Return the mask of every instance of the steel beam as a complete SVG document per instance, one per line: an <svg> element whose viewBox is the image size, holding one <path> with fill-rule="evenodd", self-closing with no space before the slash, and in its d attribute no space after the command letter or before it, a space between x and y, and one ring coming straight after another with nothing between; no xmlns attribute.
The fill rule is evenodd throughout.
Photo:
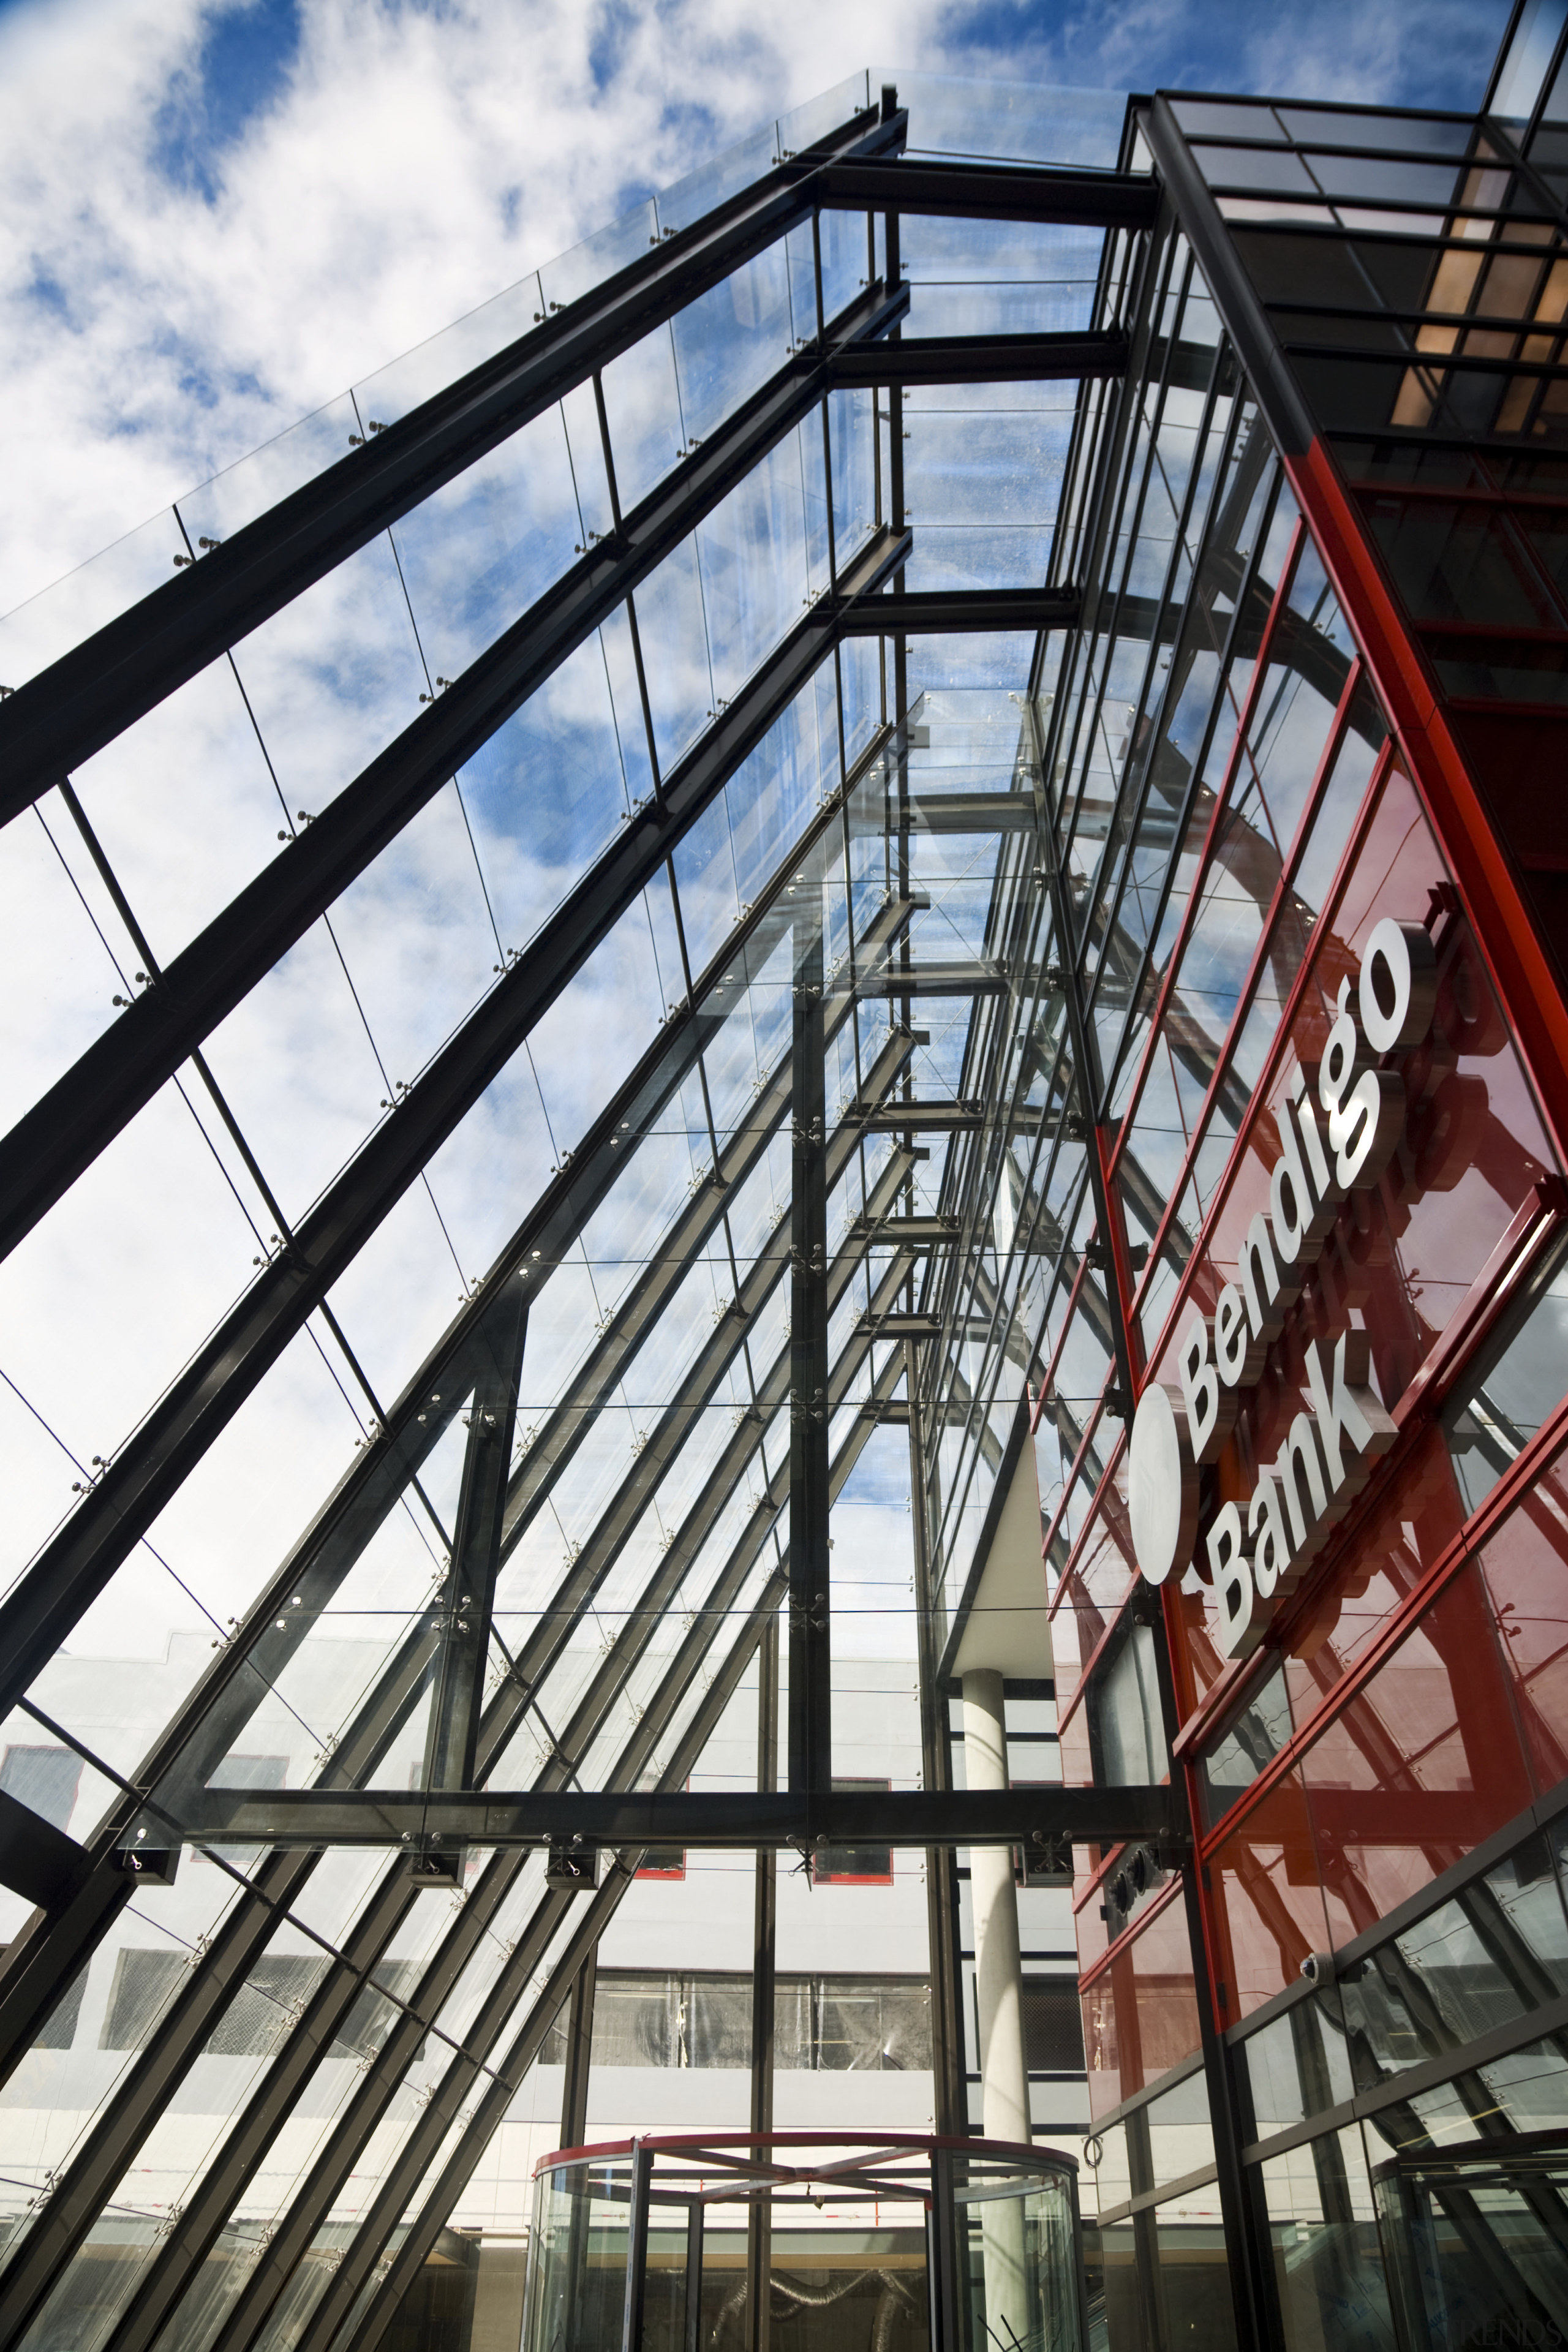
<svg viewBox="0 0 1568 2352"><path fill-rule="evenodd" d="M344 2345L344 2352L366 2352L381 2339L532 2063L568 1990L632 1882L641 1849L633 1848L616 1855L610 1885L599 1891L483 2089L468 2123L405 2233L371 2305ZM391 2231L396 2227L473 2089L478 2069L461 2063L453 2065L396 2154L352 2244L295 2346L295 2352L326 2352L362 2294ZM661 1788L682 1783L701 1756L742 1679L770 1615L776 1612L782 1576L771 1580L661 1775ZM496 2036L510 2021L541 1956L521 1968L525 1945L521 1942L483 2015L497 2013ZM238 2352L221 2339L213 2352Z"/></svg>
<svg viewBox="0 0 1568 2352"><path fill-rule="evenodd" d="M810 215L819 196L815 170L834 153L889 154L903 144L905 117L879 123L868 109L788 165L769 173L546 319L534 330L388 426L26 682L0 706L1 824L396 520Z"/></svg>
<svg viewBox="0 0 1568 2352"><path fill-rule="evenodd" d="M827 625L808 614L667 782L664 822L648 810L635 819L384 1121L297 1229L292 1249L273 1260L185 1367L0 1609L0 1706L9 1707L58 1651L79 1618L436 1152L504 1067L542 1013L645 886L675 841L716 796L733 770L814 672L828 642ZM905 558L908 540L879 534L850 570L847 584L871 588Z"/></svg>
<svg viewBox="0 0 1568 2352"><path fill-rule="evenodd" d="M1082 603L1076 588L1030 587L1017 589L894 591L870 595L837 610L840 634L846 636L881 635L942 635L1070 629L1079 624Z"/></svg>
<svg viewBox="0 0 1568 2352"><path fill-rule="evenodd" d="M677 1793L581 1790L546 1791L259 1790L209 1789L194 1800L184 1833L192 1840L266 1839L284 1849L312 1845L396 1846L428 1825L447 1839L503 1847L543 1846L573 1835L604 1846L629 1843L733 1849L806 1843L972 1846L1029 1843L1037 1830L1048 1839L1108 1844L1124 1839L1168 1840L1179 1832L1168 1787L1077 1789L1052 1786L998 1791L818 1791Z"/></svg>
<svg viewBox="0 0 1568 2352"><path fill-rule="evenodd" d="M832 1762L829 1588L828 1273L826 1255L827 1138L826 1133L823 902L819 885L796 919L793 982L789 1454L790 1574L787 1780L789 1790L804 1799L830 1783Z"/></svg>
<svg viewBox="0 0 1568 2352"><path fill-rule="evenodd" d="M762 2157L762 2143L773 2130L776 1973L777 1865L773 1849L759 1849L755 1856L749 2122L753 2137L752 2156ZM748 2209L745 2352L768 2352L769 2318L770 2216L765 2200L752 2200ZM756 1787L761 1793L776 1791L779 1702L779 1628L776 1615L766 1627L759 1651Z"/></svg>
<svg viewBox="0 0 1568 2352"><path fill-rule="evenodd" d="M910 1132L953 1134L979 1131L984 1121L984 1107L976 1101L931 1102L900 1099L876 1105L852 1106L848 1116L864 1133Z"/></svg>
<svg viewBox="0 0 1568 2352"><path fill-rule="evenodd" d="M422 1778L426 1788L467 1789L472 1786L487 1662L489 1654L494 1585L501 1556L503 1514L510 1465L529 1295L520 1276L505 1285L485 1325L492 1353L471 1393L465 1458L450 1559L439 1602L440 1625Z"/></svg>
<svg viewBox="0 0 1568 2352"><path fill-rule="evenodd" d="M942 1247L957 1240L960 1229L957 1218L938 1214L926 1215L904 1213L875 1221L857 1220L853 1230L859 1232L863 1226L870 1247L892 1247L909 1251Z"/></svg>
<svg viewBox="0 0 1568 2352"><path fill-rule="evenodd" d="M171 962L0 1141L0 1255L6 1254L240 1002L590 632L812 404L788 375L760 415L714 436L714 452L696 456L689 500L684 471L632 518L624 538L605 541L544 596L360 772ZM509 998L536 1019L575 971L827 651L835 626L847 626L856 598L891 579L906 550L894 534L880 533L847 569L838 597L813 610L668 777L660 795L634 816L485 1003ZM22 697L0 702L0 721Z"/></svg>
<svg viewBox="0 0 1568 2352"><path fill-rule="evenodd" d="M1090 379L1124 374L1130 348L1124 333L1092 331L974 336L909 337L871 349L840 352L828 364L834 385L844 388L903 387Z"/></svg>
<svg viewBox="0 0 1568 2352"><path fill-rule="evenodd" d="M911 996L977 998L1007 994L1011 983L1004 967L990 961L952 961L889 967L858 975L854 991L861 999Z"/></svg>
<svg viewBox="0 0 1568 2352"><path fill-rule="evenodd" d="M586 2138L596 1979L596 1949L588 1954L573 1984L565 2034L566 2047L559 2145L563 2149L584 2146Z"/></svg>
<svg viewBox="0 0 1568 2352"><path fill-rule="evenodd" d="M793 921L783 897L800 860L839 815L828 807L815 816L744 919L693 985L692 1005L677 1013L612 1097L574 1153L513 1234L480 1288L387 1412L385 1428L354 1460L323 1510L256 1601L232 1643L226 1643L137 1775L140 1785L157 1789L188 1778L203 1782L222 1757L233 1751L263 1689L277 1682L312 1622L454 1420L487 1357L482 1330L498 1292L519 1270L526 1270L531 1298L538 1297L591 1214L598 1208L720 1024L705 1006L720 994L739 954L763 961ZM649 1298L640 1282L617 1310L611 1329L575 1376L567 1397L577 1434L608 1366L620 1367L646 1334ZM667 1262L693 1255L711 1232L726 1197L716 1191L662 1237L649 1278L683 1273ZM426 1633L422 1655L411 1650L403 1685L383 1684L384 1711L411 1703L435 1643ZM510 1507L523 1502L552 1449L542 1430L511 1487ZM893 936L909 911L895 902L876 913L863 942L874 951ZM765 1150L767 1136L748 1136L720 1171L735 1181L752 1163L748 1145ZM882 753L878 737L850 775L853 786ZM847 1014L848 1006L835 997L827 1013L831 1033ZM787 1097L787 1066L774 1079L784 1089Z"/></svg>
<svg viewBox="0 0 1568 2352"><path fill-rule="evenodd" d="M81 1892L91 1870L91 1857L78 1842L6 1791L0 1790L0 1885L50 1913L63 1909Z"/></svg>
<svg viewBox="0 0 1568 2352"><path fill-rule="evenodd" d="M1161 194L1152 175L1058 167L916 160L885 161L868 152L861 156L845 155L813 170L812 182L816 203L825 208L869 209L889 214L994 220L1014 220L1108 228L1152 226Z"/></svg>
<svg viewBox="0 0 1568 2352"><path fill-rule="evenodd" d="M597 1943L630 1883L640 1849L622 1850L608 1883L595 1897L487 2087L466 2129L399 2245L398 2254L350 2342L353 2352L372 2352L512 2100L583 1961ZM466 2097L473 2074L456 2064L397 2157L344 2261L353 2281L363 2284ZM768 1579L732 1650L659 1778L661 1790L679 1790L700 1758L765 1629L775 1618L787 1588L787 1562ZM341 2321L342 2305L324 2300L296 2345L296 2352L324 2352ZM834 1493L838 1491L864 1446L866 1431L851 1431L834 1464ZM519 1993L526 1982L521 1945L509 1969ZM241 2352L225 2336L213 2352Z"/></svg>

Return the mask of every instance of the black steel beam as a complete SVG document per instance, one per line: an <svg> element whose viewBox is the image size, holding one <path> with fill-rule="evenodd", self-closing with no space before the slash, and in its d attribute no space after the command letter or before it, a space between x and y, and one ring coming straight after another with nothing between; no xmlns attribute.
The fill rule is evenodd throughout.
<svg viewBox="0 0 1568 2352"><path fill-rule="evenodd" d="M468 2124L399 2246L398 2254L350 2343L356 2352L368 2352L380 2337L531 2064L572 1982L628 1888L641 1849L622 1850L613 1863L609 1881L595 1895L503 2057L498 2063ZM363 2284L474 2081L471 2063L461 2060L452 2066L410 2139L401 2147L344 2259L349 2294ZM680 1790L716 1727L760 1639L773 1623L787 1586L787 1563L768 1579L732 1648L662 1771L658 1785L662 1790ZM335 2281L296 2344L296 2352L323 2352L340 2324L343 2306ZM529 1929L507 1969L513 2000L520 1998L541 1951ZM733 1601L747 1562L754 1562L760 1545L749 1532L731 1557L722 1588ZM852 1429L834 1462L834 1493L838 1492L863 1448L867 1432ZM683 1644L682 1658L710 1645L699 1627ZM305 2218L307 2228L319 2221L328 2208L318 2202ZM226 2333L213 2352L241 2352ZM651 1752L652 1738L641 1738L642 1756ZM638 1768L630 1754L622 1760L628 1772Z"/></svg>
<svg viewBox="0 0 1568 2352"><path fill-rule="evenodd" d="M841 352L828 363L834 385L844 388L902 387L1100 378L1124 374L1129 350L1126 335L1114 331L1091 331L977 336L907 337L868 349Z"/></svg>
<svg viewBox="0 0 1568 2352"><path fill-rule="evenodd" d="M419 1899L420 1890L400 1871L386 1872L343 1942L344 1962L329 1967L300 2020L268 2065L252 2096L234 2119L212 2161L191 2189L157 2253L139 2273L135 2295L101 2352L148 2352L265 2159L266 2151L363 1995L365 1980Z"/></svg>
<svg viewBox="0 0 1568 2352"><path fill-rule="evenodd" d="M910 794L908 805L912 829L937 835L1035 833L1038 822L1032 794L1025 793L921 793Z"/></svg>
<svg viewBox="0 0 1568 2352"><path fill-rule="evenodd" d="M710 1176L651 1255L648 1265L617 1307L610 1327L579 1369L559 1400L540 1420L510 1484L504 1541L510 1553L543 1502L548 1487L582 1442L594 1411L610 1397L664 1307L685 1280L690 1265L717 1228L730 1201L763 1159L790 1105L793 1063L788 1057L769 1077L744 1121L723 1147ZM875 1101L892 1085L913 1048L909 1033L895 1029L869 1075L868 1096ZM858 950L881 955L892 944L913 911L908 902L893 901L877 911ZM829 1001L824 1022L830 1041L853 1012L853 1000L842 993ZM834 1175L841 1171L845 1146L837 1150Z"/></svg>
<svg viewBox="0 0 1568 2352"><path fill-rule="evenodd" d="M632 1882L641 1849L632 1848L616 1855L611 1884L600 1890L482 2090L467 2128L458 2141L344 2350L370 2352L391 2321L550 2030L568 1989ZM377 2189L363 2221L305 2327L294 2339L295 2352L327 2352L363 2291L389 2235L395 2229L476 2085L478 2067L459 2059L410 2128ZM661 1774L660 1789L679 1788L700 1759L778 1603L777 1578L771 1580ZM470 2041L488 2032L492 2043L511 2021L542 1955L526 1932L476 2021ZM238 2352L221 2337L213 2352Z"/></svg>
<svg viewBox="0 0 1568 2352"><path fill-rule="evenodd" d="M861 599L838 613L839 631L845 636L881 635L936 635L1067 629L1078 625L1082 603L1077 589L1027 587L1019 589L892 592Z"/></svg>
<svg viewBox="0 0 1568 2352"><path fill-rule="evenodd" d="M874 1222L857 1219L855 1232L865 1231L870 1247L892 1247L910 1251L929 1249L952 1244L958 1238L960 1229L957 1218L939 1214L924 1215L905 1213Z"/></svg>
<svg viewBox="0 0 1568 2352"><path fill-rule="evenodd" d="M828 1165L826 1123L824 908L820 885L811 888L797 919L794 956L791 1131L791 1295L789 1422L790 1586L786 1750L788 1788L803 1800L830 1784L832 1763L829 1584L829 1300L826 1237Z"/></svg>
<svg viewBox="0 0 1568 2352"><path fill-rule="evenodd" d="M867 110L795 162L771 173L668 238L340 460L38 674L0 704L0 824L9 818L367 542L809 215L820 196L814 174L820 159L847 151L886 155L902 145L904 117L880 124Z"/></svg>
<svg viewBox="0 0 1568 2352"><path fill-rule="evenodd" d="M993 962L932 962L886 968L857 976L856 994L863 998L913 997L985 997L1007 994L1010 983L1005 971Z"/></svg>
<svg viewBox="0 0 1568 2352"><path fill-rule="evenodd" d="M24 2336L63 2266L82 2242L126 2172L148 2131L173 2098L202 2047L265 1949L278 1924L275 1905L289 1902L315 1865L313 1854L276 1853L259 1872L258 1882L268 1901L238 1903L220 1924L198 1968L193 1969L135 2063L136 2098L111 2097L73 2150L68 2166L9 2263L0 2284L0 2344L12 2345Z"/></svg>
<svg viewBox="0 0 1568 2352"><path fill-rule="evenodd" d="M617 840L377 1129L296 1231L293 1249L273 1259L160 1400L0 1610L0 1706L9 1707L46 1664L169 1499L438 1149L503 1068L540 1016L640 892L680 835L693 823L817 667L830 641L829 625L808 614L667 781L664 821L647 807L623 828ZM882 531L850 568L849 583L869 590L907 558L909 539ZM328 822L325 815L302 836L308 842Z"/></svg>
<svg viewBox="0 0 1568 2352"><path fill-rule="evenodd" d="M172 962L0 1140L0 1256L5 1254L226 1016L477 751L786 434L819 404L826 383L818 362L796 357L746 403L606 538L552 587L327 805ZM908 301L905 289L889 299L873 286L831 324L823 341L829 352L892 325ZM811 616L817 626L847 625L854 597L870 583L852 567L846 598ZM658 861L679 835L658 809L638 822ZM584 883L569 902L586 913ZM19 699L0 702L0 726Z"/></svg>
<svg viewBox="0 0 1568 2352"><path fill-rule="evenodd" d="M858 837L900 836L909 833L940 835L973 835L1034 834L1038 821L1033 794L1027 792L915 792L896 797L889 783L889 798L879 806L868 799L850 803L850 831Z"/></svg>
<svg viewBox="0 0 1568 2352"><path fill-rule="evenodd" d="M78 1842L6 1791L0 1790L0 1885L37 1906L52 1912L63 1909L82 1889L91 1871L91 1857Z"/></svg>
<svg viewBox="0 0 1568 2352"><path fill-rule="evenodd" d="M978 1131L984 1124L984 1107L976 1101L925 1102L910 1099L898 1099L876 1105L853 1106L847 1117L864 1131L872 1133L906 1131L951 1134Z"/></svg>
<svg viewBox="0 0 1568 2352"><path fill-rule="evenodd" d="M502 1847L542 1846L574 1835L604 1846L632 1843L742 1850L817 1843L975 1846L1028 1843L1037 1830L1052 1840L1105 1843L1138 1838L1169 1842L1181 1830L1169 1787L1069 1788L1056 1785L1007 1790L900 1791L754 1792L545 1791L262 1790L210 1788L194 1798L185 1832L191 1840L267 1839L284 1849L310 1845L396 1846L427 1823L448 1838Z"/></svg>
<svg viewBox="0 0 1568 2352"><path fill-rule="evenodd" d="M501 1553L504 1509L510 1465L529 1295L521 1277L515 1276L503 1287L485 1323L491 1355L473 1390L451 1556L437 1606L440 1622L424 1761L425 1786L466 1789L472 1786L490 1641L493 1592Z"/></svg>
<svg viewBox="0 0 1568 2352"><path fill-rule="evenodd" d="M843 156L813 171L814 200L825 208L869 209L899 215L1034 222L1105 227L1147 227L1153 224L1159 201L1159 186L1150 175L1059 167L916 160L882 161L868 152L860 157Z"/></svg>
<svg viewBox="0 0 1568 2352"><path fill-rule="evenodd" d="M456 1417L488 1354L483 1328L498 1292L517 1270L526 1268L531 1298L537 1297L646 1135L656 1130L666 1106L720 1024L707 1006L721 996L738 956L764 961L792 922L784 894L795 870L840 813L830 803L815 814L745 918L693 983L692 1003L664 1028L512 1235L477 1293L387 1411L384 1429L353 1460L332 1496L258 1598L233 1640L223 1647L137 1774L138 1785L155 1789L190 1778L204 1782L219 1759L234 1750L264 1691L275 1684L313 1622ZM622 1364L647 1297L639 1283L617 1310L611 1331L574 1378L568 1398L582 1406L600 1394L596 1381L607 1363ZM687 1215L661 1238L656 1262L694 1254L712 1229L710 1217ZM418 1688L436 1637L426 1634L421 1655L410 1652L401 1684L382 1683L387 1722ZM873 948L891 938L909 910L896 902L877 911L864 939ZM511 1488L513 1509L530 1493L536 1463L550 1451L542 1430ZM871 742L850 776L852 787L883 753L885 732ZM0 2026L6 2017L12 1950L0 1993ZM831 1031L849 1010L835 998L827 1014ZM743 1166L726 1154L723 1174ZM787 1068L778 1076L787 1096Z"/></svg>

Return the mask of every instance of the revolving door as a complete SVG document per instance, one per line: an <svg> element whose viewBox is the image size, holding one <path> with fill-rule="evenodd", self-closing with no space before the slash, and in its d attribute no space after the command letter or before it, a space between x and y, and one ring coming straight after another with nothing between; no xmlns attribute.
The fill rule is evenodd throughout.
<svg viewBox="0 0 1568 2352"><path fill-rule="evenodd" d="M559 2153L538 2167L523 2352L1086 2352L1076 2160L1052 2151L972 2140L795 2132L753 2140L744 2134L662 2137Z"/></svg>

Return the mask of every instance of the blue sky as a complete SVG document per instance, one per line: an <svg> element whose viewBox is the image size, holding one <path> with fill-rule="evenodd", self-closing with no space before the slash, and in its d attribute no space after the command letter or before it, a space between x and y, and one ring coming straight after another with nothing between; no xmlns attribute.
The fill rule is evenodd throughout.
<svg viewBox="0 0 1568 2352"><path fill-rule="evenodd" d="M26 462L12 478L0 550L0 614L105 547L157 509L466 312L734 138L868 64L1111 90L1181 85L1463 107L1479 102L1508 0L801 0L763 14L749 0L0 0L0 432Z"/></svg>

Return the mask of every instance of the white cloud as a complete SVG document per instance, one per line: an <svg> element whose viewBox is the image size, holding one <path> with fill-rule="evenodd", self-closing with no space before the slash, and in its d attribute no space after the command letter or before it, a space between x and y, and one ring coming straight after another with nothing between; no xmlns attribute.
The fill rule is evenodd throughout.
<svg viewBox="0 0 1568 2352"><path fill-rule="evenodd" d="M170 175L168 111L197 74L205 29L220 12L188 0L58 0L0 18L0 314L8 357L0 370L0 432L27 462L11 472L0 607L6 611L182 492L564 249L720 146L895 46L923 47L940 0L860 0L851 8L805 0L763 34L753 14L718 0L618 11L552 0L424 9L369 0L303 0L299 51L276 98L210 165L215 199Z"/></svg>

